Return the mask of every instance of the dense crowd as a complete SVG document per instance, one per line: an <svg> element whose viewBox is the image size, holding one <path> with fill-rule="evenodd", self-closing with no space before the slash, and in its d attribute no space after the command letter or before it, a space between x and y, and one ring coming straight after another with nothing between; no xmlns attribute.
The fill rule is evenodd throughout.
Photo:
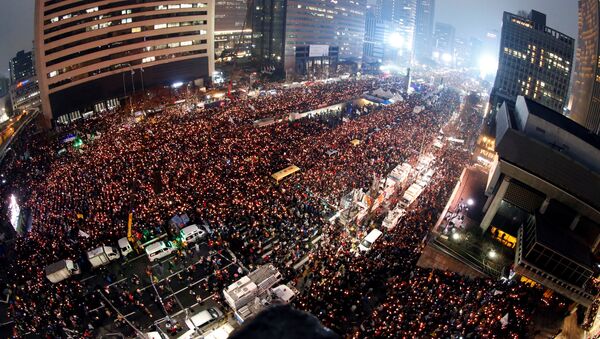
<svg viewBox="0 0 600 339"><path fill-rule="evenodd" d="M282 122L258 128L252 124L256 119L285 116L351 100L374 88L402 89L402 78L353 80L286 89L277 86L274 93L251 98L229 97L220 108L198 109L195 104L199 99L193 91L159 91L132 107L123 107L74 124L51 136L29 130L14 145L15 152L4 161L1 173L8 183L0 188L3 198L15 193L24 209L31 211L32 230L13 244L13 250L4 256L1 282L12 292L9 316L16 321L16 334L31 332L58 337L67 322L87 323L86 300L90 287L74 279L52 285L44 278L43 267L66 257L82 262L85 251L102 243L113 244L127 233L127 215L133 213L135 235L164 233L171 215L186 213L193 223L208 223L215 231L210 243L213 248L228 247L249 267L271 261L289 278L298 277L291 265L308 254L307 289L296 305L312 312L337 332L358 337L385 336L439 336L453 333L485 335L525 335L531 308L521 286L501 284L487 280L469 280L450 273L415 268L422 240L438 215L468 157L464 150L445 149L438 154L440 164L432 183L412 212L367 255L356 257L352 250L353 240L345 229L327 222L326 214L334 210L343 194L354 188L369 188L374 177L383 176L399 163L415 161L424 142L433 138L459 104L457 93L444 90L437 103L421 113L413 113L413 106L426 103L430 89L387 107L353 106L321 117ZM274 184L269 174L293 164L302 170L279 185ZM70 132L84 137L84 146L77 149L61 142ZM138 121L129 112L147 109L158 111ZM319 232L325 239L323 247L314 249L309 240ZM501 327L493 319L508 313L509 326ZM273 249L266 255L258 250L271 241ZM185 104L172 105L183 98ZM349 143L359 139L359 146Z"/></svg>

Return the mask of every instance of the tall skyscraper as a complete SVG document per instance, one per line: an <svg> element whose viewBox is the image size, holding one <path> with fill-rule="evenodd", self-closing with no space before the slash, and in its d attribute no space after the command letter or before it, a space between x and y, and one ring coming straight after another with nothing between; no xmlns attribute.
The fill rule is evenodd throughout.
<svg viewBox="0 0 600 339"><path fill-rule="evenodd" d="M579 0L579 30L575 69L575 76L572 93L573 104L571 110L573 119L594 133L600 134L600 66L597 64L600 57L600 10L598 1L590 0Z"/></svg>
<svg viewBox="0 0 600 339"><path fill-rule="evenodd" d="M363 63L378 63L383 61L385 45L384 44L386 26L384 22L380 17L377 5L368 6L365 16L365 33L363 53Z"/></svg>
<svg viewBox="0 0 600 339"><path fill-rule="evenodd" d="M512 107L518 95L522 95L561 113L566 102L571 73L574 45L574 40L570 37L546 26L546 15L536 11L532 11L528 18L505 12L503 18L499 59L499 64L494 86L490 98L492 110L496 111L497 107L503 102L507 102Z"/></svg>
<svg viewBox="0 0 600 339"><path fill-rule="evenodd" d="M334 2L326 2L318 0L290 0L286 1L264 0L255 3L253 28L255 55L263 64L270 63L277 68L284 67L286 73L293 73L295 65L296 47L312 45L322 45L338 47L340 59L359 61L362 57L365 26L365 10L366 6L364 0L342 0ZM280 50L284 48L282 55Z"/></svg>
<svg viewBox="0 0 600 339"><path fill-rule="evenodd" d="M432 44L434 30L435 0L417 0L416 15L415 41L414 45L415 51L415 55L417 58L422 60L431 58L432 54Z"/></svg>
<svg viewBox="0 0 600 339"><path fill-rule="evenodd" d="M454 52L455 36L455 27L449 24L437 22L435 26L435 31L434 35L435 43L435 50L441 55L449 55L452 57Z"/></svg>
<svg viewBox="0 0 600 339"><path fill-rule="evenodd" d="M115 1L75 0L53 1L36 0L35 27L36 66L43 103L43 112L48 121L55 120L66 122L91 110L98 111L108 108L136 89L173 83L209 79L213 72L214 56L214 4L213 0L179 0L150 2L133 0Z"/></svg>
<svg viewBox="0 0 600 339"><path fill-rule="evenodd" d="M17 114L33 109L37 109L41 106L39 86L35 68L35 54L31 51L19 51L14 58L11 59L9 67L10 73L11 83L9 88L9 92L12 105L12 111Z"/></svg>
<svg viewBox="0 0 600 339"><path fill-rule="evenodd" d="M35 75L34 57L32 51L24 52L26 51L19 51L14 58L11 59L9 63L10 79L13 84L21 80Z"/></svg>
<svg viewBox="0 0 600 339"><path fill-rule="evenodd" d="M410 63L414 52L414 43L416 26L417 4L417 0L380 0L379 5L381 17L385 22L386 28L386 58L391 61L398 63Z"/></svg>

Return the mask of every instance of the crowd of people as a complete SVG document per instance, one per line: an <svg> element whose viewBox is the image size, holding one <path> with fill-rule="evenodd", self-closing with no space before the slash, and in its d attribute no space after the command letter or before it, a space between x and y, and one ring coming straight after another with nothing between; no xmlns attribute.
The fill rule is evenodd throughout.
<svg viewBox="0 0 600 339"><path fill-rule="evenodd" d="M447 89L424 112L414 113L414 106L426 103L430 88L392 105L351 107L319 118L306 118L257 127L252 123L257 119L286 116L356 99L363 93L377 88L394 89L405 88L402 78L352 80L294 88L276 87L275 93L246 98L231 96L219 108L199 109L195 103L202 99L188 90L154 92L151 97L74 124L53 135L27 130L16 142L0 169L7 183L0 188L3 198L14 194L31 217L31 231L17 238L3 258L1 281L10 292L10 318L15 321L15 336L30 332L59 337L68 321L82 325L89 321L85 302L91 288L75 278L53 285L44 277L44 266L67 257L82 263L85 251L100 244L112 244L126 235L128 214L133 213L135 235L167 231L167 222L173 215L186 213L192 223L207 223L215 231L210 242L212 248L228 247L250 268L269 261L276 265L288 279L306 281L306 289L295 306L308 310L340 334L357 337L445 335L451 333L486 335L496 334L519 335L527 334L532 302L521 297L525 287L484 280L471 280L449 273L416 268L422 240L440 212L469 156L464 150L445 148L437 155L440 160L435 177L414 208L369 254L356 257L352 250L354 238L343 227L327 222L326 213L334 211L342 195L355 188L369 188L374 177L386 175L397 163L416 161L424 142L433 138L459 104L459 95ZM302 170L276 185L269 175L290 165L296 165ZM308 268L301 278L291 265L308 254ZM62 142L69 133L82 137L84 146L76 148ZM130 112L150 109L155 112L137 120ZM315 249L310 240L317 234L323 235L323 244ZM495 319L509 313L507 326L499 326ZM118 299L129 298L123 290ZM260 251L268 242L270 251Z"/></svg>

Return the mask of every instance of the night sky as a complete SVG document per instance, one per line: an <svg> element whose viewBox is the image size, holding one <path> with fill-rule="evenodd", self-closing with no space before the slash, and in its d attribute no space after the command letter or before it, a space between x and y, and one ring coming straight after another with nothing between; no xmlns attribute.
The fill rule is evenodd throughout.
<svg viewBox="0 0 600 339"><path fill-rule="evenodd" d="M466 38L473 37L483 38L488 30L499 30L503 11L509 11L516 12L521 9L526 10L535 9L547 14L547 22L549 26L575 38L577 34L577 0L503 0L499 1L489 0L437 0L436 9L436 21L449 23L457 27L457 36ZM23 49L27 50L32 48L33 30L34 0L0 0L2 7L0 14L0 74L8 75L8 61L18 51ZM498 51L489 51L496 54Z"/></svg>

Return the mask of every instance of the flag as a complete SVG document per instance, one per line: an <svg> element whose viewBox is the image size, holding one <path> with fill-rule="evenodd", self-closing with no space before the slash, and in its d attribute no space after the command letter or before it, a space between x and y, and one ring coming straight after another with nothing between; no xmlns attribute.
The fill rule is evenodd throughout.
<svg viewBox="0 0 600 339"><path fill-rule="evenodd" d="M506 312L505 316L500 319L500 321L502 325L503 329L504 328L508 325L509 314L507 313Z"/></svg>

